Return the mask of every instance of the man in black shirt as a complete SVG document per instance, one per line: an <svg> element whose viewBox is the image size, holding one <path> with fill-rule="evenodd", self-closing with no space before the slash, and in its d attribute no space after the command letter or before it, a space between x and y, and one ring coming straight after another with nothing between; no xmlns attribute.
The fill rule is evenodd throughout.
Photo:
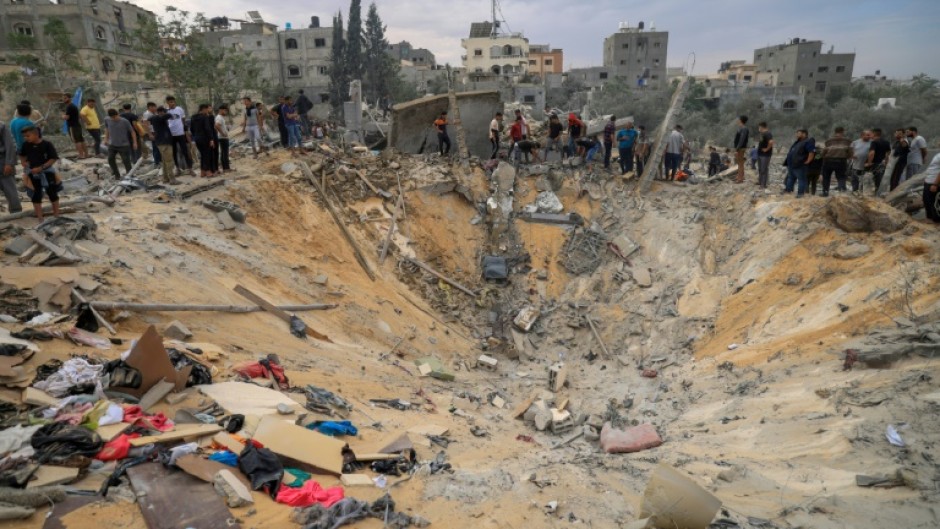
<svg viewBox="0 0 940 529"><path fill-rule="evenodd" d="M62 118L66 122L69 135L75 145L79 159L87 158L87 152L84 141L83 131L79 114L79 110L76 105L72 103L70 96L63 94L62 98L62 102L64 106L64 112Z"/></svg>
<svg viewBox="0 0 940 529"><path fill-rule="evenodd" d="M36 215L40 222L43 220L42 201L44 191L48 194L52 207L53 214L59 217L59 201L58 192L61 188L61 182L53 167L58 159L58 155L52 143L41 138L38 131L35 127L27 127L23 129L24 142L19 153L21 163L25 170L24 183L35 209Z"/></svg>
<svg viewBox="0 0 940 529"><path fill-rule="evenodd" d="M760 140L758 146L758 183L760 187L766 189L769 182L769 166L773 153L774 141L773 136L766 122L761 122L758 126L760 136Z"/></svg>
<svg viewBox="0 0 940 529"><path fill-rule="evenodd" d="M169 121L171 117L166 111L165 107L157 107L155 114L149 118L150 126L150 137L159 153L161 162L164 182L174 186L180 183L174 177L173 146L173 137L169 127Z"/></svg>
<svg viewBox="0 0 940 529"><path fill-rule="evenodd" d="M140 118L134 113L132 111L132 105L126 102L122 107L122 111L119 115L130 123L132 128L139 138L143 138L143 131L139 121ZM133 164L142 156L145 143L142 141L138 141L136 149L132 149L131 155Z"/></svg>
<svg viewBox="0 0 940 529"><path fill-rule="evenodd" d="M890 190L894 190L900 183L900 178L904 173L906 168L908 155L910 151L910 148L905 129L897 129L895 132L895 141L892 147L892 157L895 158L895 164L891 173Z"/></svg>
<svg viewBox="0 0 940 529"><path fill-rule="evenodd" d="M217 171L218 160L216 155L217 135L214 124L214 117L211 113L211 105L204 103L199 106L199 112L192 116L190 128L194 142L200 154L200 176L205 177L213 177Z"/></svg>
<svg viewBox="0 0 940 529"><path fill-rule="evenodd" d="M880 186L883 178L887 163L888 155L891 151L891 145L888 141L883 139L883 133L881 129L876 128L872 130L873 138L870 145L871 161L871 169L874 180L876 191Z"/></svg>

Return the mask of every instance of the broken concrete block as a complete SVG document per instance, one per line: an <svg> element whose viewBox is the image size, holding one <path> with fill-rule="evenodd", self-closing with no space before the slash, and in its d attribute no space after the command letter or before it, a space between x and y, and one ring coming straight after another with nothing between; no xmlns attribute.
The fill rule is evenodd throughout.
<svg viewBox="0 0 940 529"><path fill-rule="evenodd" d="M433 369L429 364L420 364L419 366L418 364L418 369L420 376L428 376L432 373Z"/></svg>
<svg viewBox="0 0 940 529"><path fill-rule="evenodd" d="M166 338L174 340L185 341L192 337L193 335L189 329L179 321L175 320L168 325L163 334Z"/></svg>
<svg viewBox="0 0 940 529"><path fill-rule="evenodd" d="M650 271L646 268L641 266L631 270L632 276L637 285L642 288L648 288L652 286L652 279Z"/></svg>
<svg viewBox="0 0 940 529"><path fill-rule="evenodd" d="M431 371L428 375L434 378L445 381L451 381L455 380L455 376L444 368L442 363L437 359L433 357L424 357L415 361L415 365L420 369L421 365L425 364L431 366Z"/></svg>
<svg viewBox="0 0 940 529"><path fill-rule="evenodd" d="M341 483L344 487L367 486L375 486L375 484L369 476L361 474L341 474Z"/></svg>
<svg viewBox="0 0 940 529"><path fill-rule="evenodd" d="M624 430L619 430L612 427L610 422L606 422L601 430L600 439L602 448L608 453L631 453L657 447L662 444L662 440L652 425L644 424Z"/></svg>
<svg viewBox="0 0 940 529"><path fill-rule="evenodd" d="M536 415L543 413L548 413L548 407L547 403L543 400L537 400L531 404L523 414L523 420L527 422L531 422L535 420Z"/></svg>
<svg viewBox="0 0 940 529"><path fill-rule="evenodd" d="M871 252L870 246L859 243L851 243L836 249L835 256L840 259L847 260L857 259L864 256Z"/></svg>
<svg viewBox="0 0 940 529"><path fill-rule="evenodd" d="M504 408L506 403L504 399L498 396L494 396L492 400L491 401L491 405L495 407L500 409Z"/></svg>
<svg viewBox="0 0 940 529"><path fill-rule="evenodd" d="M15 238L5 246L4 251L7 253L18 256L22 255L36 243L32 238L24 235Z"/></svg>
<svg viewBox="0 0 940 529"><path fill-rule="evenodd" d="M172 220L168 217L162 217L156 222L155 227L156 229L165 231L168 230L172 227Z"/></svg>
<svg viewBox="0 0 940 529"><path fill-rule="evenodd" d="M237 225L235 220L232 217L228 210L221 210L216 213L217 218L222 225L223 230L230 230L235 229Z"/></svg>
<svg viewBox="0 0 940 529"><path fill-rule="evenodd" d="M229 470L221 470L215 474L213 482L216 491L227 500L227 505L232 508L240 507L254 503L250 490Z"/></svg>
<svg viewBox="0 0 940 529"><path fill-rule="evenodd" d="M549 389L553 392L558 392L564 387L566 380L567 372L567 368L565 364L560 362L549 367L548 382Z"/></svg>
<svg viewBox="0 0 940 529"><path fill-rule="evenodd" d="M536 196L536 203L537 211L541 213L546 213L557 214L564 211L564 207L557 195L551 191L543 191Z"/></svg>
<svg viewBox="0 0 940 529"><path fill-rule="evenodd" d="M328 276L324 274L319 274L313 278L312 281L313 283L324 286L328 284Z"/></svg>
<svg viewBox="0 0 940 529"><path fill-rule="evenodd" d="M477 367L490 370L495 371L498 363L497 359L484 354L479 357L477 361Z"/></svg>
<svg viewBox="0 0 940 529"><path fill-rule="evenodd" d="M520 310L513 321L514 325L521 330L526 332L530 331L532 327L537 320L541 312L533 306L527 305Z"/></svg>
<svg viewBox="0 0 940 529"><path fill-rule="evenodd" d="M534 420L535 426L538 431L545 431L551 423L552 419L552 415L551 412L546 410L547 411L541 411L536 414Z"/></svg>

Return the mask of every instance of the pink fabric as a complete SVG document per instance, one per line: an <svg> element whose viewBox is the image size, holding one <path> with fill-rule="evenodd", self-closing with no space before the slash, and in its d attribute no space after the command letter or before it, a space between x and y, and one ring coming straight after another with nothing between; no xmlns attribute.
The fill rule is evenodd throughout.
<svg viewBox="0 0 940 529"><path fill-rule="evenodd" d="M311 479L305 482L303 486L299 488L281 487L276 498L277 502L289 505L295 507L306 507L318 503L322 504L325 507L329 507L344 498L344 491L342 487L332 487L328 489L323 489L317 481Z"/></svg>
<svg viewBox="0 0 940 529"><path fill-rule="evenodd" d="M159 413L152 415L145 415L140 406L132 405L126 405L124 408L124 415L123 422L146 427L147 428L163 432L173 430L175 426L173 422L166 417L163 413Z"/></svg>

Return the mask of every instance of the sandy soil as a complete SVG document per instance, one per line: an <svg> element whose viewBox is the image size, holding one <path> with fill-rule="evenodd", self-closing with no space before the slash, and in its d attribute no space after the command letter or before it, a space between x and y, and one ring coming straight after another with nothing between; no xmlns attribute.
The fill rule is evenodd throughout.
<svg viewBox="0 0 940 529"><path fill-rule="evenodd" d="M596 528L621 527L636 518L647 477L658 461L668 462L714 493L741 527L896 528L937 527L936 490L857 488L853 477L911 467L935 472L940 434L936 405L922 398L940 385L937 361L913 356L885 369L841 370L840 343L886 325L900 313L899 269L914 266L926 276L914 292L914 308L922 315L938 309L937 269L940 234L916 221L898 233L845 234L821 215L822 198L798 202L725 184L693 186L656 184L648 196L635 196L631 183L608 184L603 201L577 197L569 180L559 195L567 209L594 220L609 214L618 220L611 234L624 233L643 246L630 263L651 269L654 285L647 289L613 277L624 265L608 255L594 275L571 278L557 262L567 233L563 227L515 222L515 231L534 268L497 301L507 311L528 302L545 309L571 301L586 301L614 358L587 359L600 350L589 330L567 328L561 309L545 313L532 334L536 355L512 360L501 356L497 373L466 369L481 352L479 334L487 310L439 281L403 270L394 255L379 267L376 255L388 223L358 221L359 214L382 206L373 198L348 203L347 223L380 278L370 282L310 185L279 170L286 153L263 163L241 159L238 171L252 176L208 193L243 205L249 220L234 231L222 231L213 214L194 201L155 205L146 194L129 195L116 207L95 212L99 239L111 247L111 255L79 268L106 283L94 296L97 300L188 303L245 303L231 288L240 283L276 303L339 303L338 310L302 313L301 318L335 342L302 341L290 336L284 323L268 314L138 313L118 323L118 336L130 340L153 324L159 329L178 318L195 333L193 341L215 343L227 353L216 365L223 380L233 363L269 353L278 353L294 385L312 383L341 394L357 407L351 416L362 434L350 444L366 446L417 424L442 424L455 442L445 451L456 473L417 477L391 489L399 508L431 520L435 526L487 528L559 527L582 523ZM561 357L569 364L569 387L562 391L576 414L603 414L610 400L627 420L654 424L666 442L662 447L630 455L606 455L595 443L580 439L563 448L551 449L557 438L509 417L511 408L534 392L546 389L546 367ZM399 227L414 255L473 288L483 288L475 265L488 248L485 223L471 224L478 211L457 194L432 195L410 180L404 170L408 214ZM62 519L69 529L143 527L139 512L130 503L92 504ZM246 528L292 527L288 509L255 492L253 509L232 509ZM495 390L510 396L506 410L483 404L468 419L447 413L455 392L485 396ZM458 376L453 384L415 376L414 358L438 355ZM419 399L419 390L431 399L420 411L403 412L368 406L368 398ZM850 239L869 245L870 253L852 261L834 258L833 252ZM906 422L907 449L894 448L883 439L886 425ZM535 200L534 178L517 180L517 209ZM38 360L85 351L57 340L44 347ZM367 501L382 495L376 488L351 488L347 494ZM888 397L875 407L851 404L876 391ZM41 514L5 528L42 528ZM485 188L482 172L467 177L476 193ZM174 216L171 230L156 230L156 218ZM659 368L658 379L641 378L639 366ZM431 459L441 450L418 446L419 458ZM472 425L484 426L491 435L480 438L469 433ZM543 505L558 500L558 511L549 514ZM325 286L311 280L322 273L329 278ZM871 300L870 294L881 287L889 293ZM402 338L395 355L379 360ZM518 434L532 435L534 444L515 439ZM324 487L338 483L335 478L321 477ZM375 519L355 527L382 527ZM120 347L100 354L115 359ZM118 258L131 268L109 265ZM366 426L381 421L382 432Z"/></svg>

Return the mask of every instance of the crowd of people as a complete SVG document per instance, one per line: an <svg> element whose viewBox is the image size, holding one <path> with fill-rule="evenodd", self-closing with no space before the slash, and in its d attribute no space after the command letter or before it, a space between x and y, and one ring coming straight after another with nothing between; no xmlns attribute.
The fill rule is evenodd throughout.
<svg viewBox="0 0 940 529"><path fill-rule="evenodd" d="M176 177L186 174L196 177L195 164L198 160L200 177L211 178L231 171L230 138L237 126L232 122L230 107L224 104L215 108L207 103L200 104L194 114L188 116L173 96L166 96L163 106L149 101L143 114L135 114L133 105L126 103L117 108L109 108L100 114L94 97L78 102L63 93L60 104L64 130L74 145L78 159L106 157L113 177L120 180L142 157L161 169L163 182L170 185L178 185ZM22 166L23 182L38 216L42 220L41 202L46 195L51 202L54 214L58 214L58 194L61 190L61 179L54 167L59 156L53 144L42 137L46 118L27 100L17 105L15 115L8 125L0 120L0 161L3 165L0 186L12 214L22 211L15 178L17 164ZM267 139L268 121L277 130L280 144L292 152L299 152L305 139L324 139L328 134L328 124L309 120L313 104L300 89L297 99L284 95L270 108L244 97L241 126L256 157L265 153L271 143Z"/></svg>
<svg viewBox="0 0 940 529"><path fill-rule="evenodd" d="M615 145L619 156L617 168L622 175L631 172L641 173L651 154L651 143L644 126L635 127L633 122L629 120L619 127L616 116L610 116L601 134L589 135L587 124L575 113L569 113L564 124L557 111L546 108L545 113L547 119L542 134L532 134L528 122L520 109L515 110L512 121L507 130L503 113L496 112L489 126L488 137L492 148L491 159L500 158L502 144L509 143L505 156L515 162L540 163L548 159L550 153L555 152L562 161L578 158L589 170L593 170L595 158L603 156L603 169L613 172L611 163ZM450 142L446 129L446 111L434 123L438 133L440 154L444 156L449 152Z"/></svg>

